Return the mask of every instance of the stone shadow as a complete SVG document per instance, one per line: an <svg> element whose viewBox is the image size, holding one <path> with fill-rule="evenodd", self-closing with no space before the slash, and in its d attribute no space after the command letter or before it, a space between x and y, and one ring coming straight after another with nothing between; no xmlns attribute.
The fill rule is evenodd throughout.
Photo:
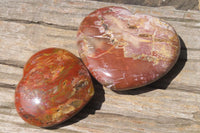
<svg viewBox="0 0 200 133"><path fill-rule="evenodd" d="M164 76L158 80L146 86L130 90L119 92L115 92L119 94L132 95L137 95L143 93L144 93L157 89L166 89L174 78L179 74L184 67L187 60L187 49L184 42L180 36L179 37L181 48L180 55L176 63L172 69Z"/></svg>

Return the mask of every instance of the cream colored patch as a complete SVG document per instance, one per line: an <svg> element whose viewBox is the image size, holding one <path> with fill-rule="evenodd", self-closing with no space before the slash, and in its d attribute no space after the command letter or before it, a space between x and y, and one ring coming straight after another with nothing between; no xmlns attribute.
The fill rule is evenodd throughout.
<svg viewBox="0 0 200 133"><path fill-rule="evenodd" d="M76 90L74 87L68 98L70 98L75 94Z"/></svg>
<svg viewBox="0 0 200 133"><path fill-rule="evenodd" d="M160 54L161 54L166 58L172 58L172 57L173 53L172 55L171 50L167 50L166 48L167 46L166 45L162 45L160 52Z"/></svg>
<svg viewBox="0 0 200 133"><path fill-rule="evenodd" d="M83 42L84 40L82 47L82 48L84 52L83 54L87 55L87 56L91 57L95 56L95 52L94 54L95 49L102 48L103 48L104 41L99 39L93 38L88 38L86 41L84 38Z"/></svg>
<svg viewBox="0 0 200 133"><path fill-rule="evenodd" d="M52 76L52 80L55 80L63 70L65 68L62 66L57 66L57 68L55 68L55 69L51 71Z"/></svg>
<svg viewBox="0 0 200 133"><path fill-rule="evenodd" d="M58 90L58 86L56 86L53 88L52 89L53 92L51 93L55 94Z"/></svg>
<svg viewBox="0 0 200 133"><path fill-rule="evenodd" d="M81 106L83 102L83 100L82 100L77 99L73 101L69 104L75 107L76 108L82 107Z"/></svg>
<svg viewBox="0 0 200 133"><path fill-rule="evenodd" d="M88 94L91 96L95 95L94 94L94 89L92 85L91 86L88 90Z"/></svg>
<svg viewBox="0 0 200 133"><path fill-rule="evenodd" d="M124 30L125 26L124 22L119 19L117 19L117 18L110 15L106 15L103 17L107 20L112 21L112 25L109 27L111 31L112 30L114 32L121 33L122 30Z"/></svg>
<svg viewBox="0 0 200 133"><path fill-rule="evenodd" d="M66 55L66 51L62 50L58 50L56 51L57 53L56 54L58 55L57 58L58 61L69 60L74 58L70 57L72 56Z"/></svg>
<svg viewBox="0 0 200 133"><path fill-rule="evenodd" d="M123 35L123 39L127 41L128 43L129 41L129 44L133 45L137 48L141 47L140 46L140 42L144 41L139 38L135 37L132 35L126 32L125 32L121 35Z"/></svg>
<svg viewBox="0 0 200 133"><path fill-rule="evenodd" d="M145 61L152 62L155 64L153 65L157 65L159 60L159 59L153 56L144 54L138 55L133 54L132 58L135 60L136 60L140 59Z"/></svg>
<svg viewBox="0 0 200 133"><path fill-rule="evenodd" d="M67 104L63 104L65 105L61 105L58 107L58 111L53 114L52 116L52 120L55 121L60 119L61 116L62 118L62 116L70 113L74 111L75 109L75 107L71 105Z"/></svg>
<svg viewBox="0 0 200 133"><path fill-rule="evenodd" d="M155 44L159 47L158 48L154 48L154 52L155 51L160 55L161 55L164 60L164 58L167 59L172 59L173 57L173 55L171 45L170 46L171 47L169 48L165 48L168 47L170 47L165 45L161 44Z"/></svg>

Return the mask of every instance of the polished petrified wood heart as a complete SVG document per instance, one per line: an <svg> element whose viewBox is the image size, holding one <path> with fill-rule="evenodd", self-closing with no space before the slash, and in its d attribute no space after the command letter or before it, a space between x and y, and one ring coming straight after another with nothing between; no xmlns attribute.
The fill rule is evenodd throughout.
<svg viewBox="0 0 200 133"><path fill-rule="evenodd" d="M56 48L50 48L41 51L32 56L26 64L24 68L24 74L16 89L15 96L15 103L17 111L22 118L27 122L33 125L44 127L48 127L53 126L64 121L70 118L83 108L93 95L94 91L91 79L89 74L87 70L81 61L75 56L69 52L65 50Z"/></svg>
<svg viewBox="0 0 200 133"><path fill-rule="evenodd" d="M79 28L78 35L78 44L79 52L80 56L87 67L90 71L93 76L101 83L105 86L114 90L125 90L143 86L148 84L158 79L167 73L173 66L176 62L179 55L180 49L179 38L172 26L162 20L158 18L147 15L139 14L133 14L128 10L124 8L120 7L115 7L105 7L97 10L88 15L82 22Z"/></svg>

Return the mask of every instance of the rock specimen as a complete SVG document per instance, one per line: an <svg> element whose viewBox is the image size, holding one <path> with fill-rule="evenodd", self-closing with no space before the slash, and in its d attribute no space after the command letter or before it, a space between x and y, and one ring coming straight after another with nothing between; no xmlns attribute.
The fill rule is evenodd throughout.
<svg viewBox="0 0 200 133"><path fill-rule="evenodd" d="M141 14L133 14L128 10L124 8L111 6L98 9L87 16L85 18L80 25L77 37L78 38L77 42L80 56L84 63L95 78L106 87L115 90L126 90L135 88L143 86L149 84L158 79L164 75L173 67L177 60L179 55L180 49L179 39L177 34L172 26L162 20L158 18L147 15Z"/></svg>
<svg viewBox="0 0 200 133"><path fill-rule="evenodd" d="M62 49L54 48L51 48L40 51L31 57L27 63L24 68L24 74L16 89L15 96L15 103L17 111L24 120L30 124L41 127L48 127L53 126L66 120L70 118L83 108L86 103L90 100L94 93L92 82L89 74L87 70L81 61L75 56L71 53Z"/></svg>

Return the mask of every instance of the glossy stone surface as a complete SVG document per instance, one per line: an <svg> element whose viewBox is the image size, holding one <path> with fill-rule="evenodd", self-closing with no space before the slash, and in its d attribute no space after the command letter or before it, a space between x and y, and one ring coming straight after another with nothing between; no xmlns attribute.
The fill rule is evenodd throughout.
<svg viewBox="0 0 200 133"><path fill-rule="evenodd" d="M178 58L180 50L179 38L172 26L160 19L148 15L133 13L126 9L121 7L115 7L105 7L97 10L88 15L82 22L79 28L77 36L78 39L77 42L80 56L87 67L94 77L101 83L108 88L115 90L126 90L135 88L143 86L153 82L161 77L167 73L173 66L176 62Z"/></svg>
<svg viewBox="0 0 200 133"><path fill-rule="evenodd" d="M15 103L18 114L27 122L30 124L41 127L49 127L55 125L64 121L70 118L83 108L93 95L94 91L91 79L89 74L87 70L81 61L75 56L69 52L65 50L56 48L50 48L38 52L30 58L24 68L24 74L16 89L15 96Z"/></svg>

